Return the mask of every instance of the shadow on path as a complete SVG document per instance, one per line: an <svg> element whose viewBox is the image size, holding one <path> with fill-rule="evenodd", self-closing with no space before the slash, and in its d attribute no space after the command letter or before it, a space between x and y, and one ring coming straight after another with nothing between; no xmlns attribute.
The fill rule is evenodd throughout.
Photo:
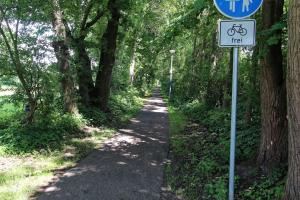
<svg viewBox="0 0 300 200"><path fill-rule="evenodd" d="M136 118L132 119L129 125L123 129L119 130L115 137L106 141L101 149L95 150L75 167L65 172L59 180L46 188L36 199L41 200L51 200L55 199L64 200L142 200L159 200L163 177L164 163L167 157L168 147L168 118L167 109L160 96L157 90L150 99L148 99Z"/></svg>

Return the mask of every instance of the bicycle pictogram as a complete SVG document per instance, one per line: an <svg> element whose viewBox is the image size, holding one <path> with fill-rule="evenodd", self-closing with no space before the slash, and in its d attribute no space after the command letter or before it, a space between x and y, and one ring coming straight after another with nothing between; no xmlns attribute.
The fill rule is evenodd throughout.
<svg viewBox="0 0 300 200"><path fill-rule="evenodd" d="M237 33L238 33L242 36L245 36L247 33L247 29L243 28L242 25L243 24L236 25L238 24L233 24L233 26L229 29L228 29L227 33L229 36L233 36Z"/></svg>

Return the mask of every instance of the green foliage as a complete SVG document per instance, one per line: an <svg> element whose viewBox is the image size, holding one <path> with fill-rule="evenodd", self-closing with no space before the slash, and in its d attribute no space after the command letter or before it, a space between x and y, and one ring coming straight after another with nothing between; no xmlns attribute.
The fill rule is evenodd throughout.
<svg viewBox="0 0 300 200"><path fill-rule="evenodd" d="M37 152L50 152L56 150L61 150L63 144L65 144L70 138L75 137L81 137L82 133L80 129L83 124L81 119L72 116L66 115L56 115L46 119L41 120L31 125L25 126L19 123L15 123L11 124L8 128L0 130L0 144L5 154L25 154Z"/></svg>
<svg viewBox="0 0 300 200"><path fill-rule="evenodd" d="M81 138L85 136L81 129L84 125L101 126L110 125L119 126L127 122L140 108L144 101L139 96L139 92L133 88L127 88L127 91L123 91L115 92L111 97L109 104L111 109L109 114L104 113L94 108L86 108L81 111L82 115L73 116L65 114L60 114L61 110L54 107L51 112L48 107L44 108L46 111L40 110L37 114L35 123L28 125L22 124L16 116L22 116L22 111L17 107L12 104L4 103L1 108L0 123L0 145L2 154L25 154L37 152L51 152L57 150L61 150L64 145L68 144L72 138ZM55 106L57 104L51 104L51 106ZM50 113L45 113L47 110Z"/></svg>
<svg viewBox="0 0 300 200"><path fill-rule="evenodd" d="M244 195L242 195L241 199L250 200L267 200L280 199L281 195L282 196L284 189L284 183L286 182L280 182L280 184L272 185L270 185L270 182L267 178L265 181L259 184L254 184L246 190L245 189Z"/></svg>
<svg viewBox="0 0 300 200"><path fill-rule="evenodd" d="M207 109L205 105L198 100L194 100L194 101L185 104L181 106L181 109L187 117L188 116L191 120L195 121L199 121L200 120L199 118L203 117L206 115Z"/></svg>
<svg viewBox="0 0 300 200"><path fill-rule="evenodd" d="M10 123L18 121L21 117L21 110L20 106L18 106L12 103L9 103L9 102L8 98L0 97L0 130L8 127Z"/></svg>
<svg viewBox="0 0 300 200"><path fill-rule="evenodd" d="M223 176L221 177L217 177L210 181L209 183L205 184L204 189L204 199L222 200L226 199L227 197L227 180L226 182L227 176Z"/></svg>
<svg viewBox="0 0 300 200"><path fill-rule="evenodd" d="M267 200L280 199L283 193L284 189L285 179L282 178L285 176L285 169L274 169L270 175L271 176L266 176L262 175L259 179L250 184L250 186L243 189L243 192L240 192L238 198L242 200Z"/></svg>
<svg viewBox="0 0 300 200"><path fill-rule="evenodd" d="M109 104L110 111L109 116L111 120L110 121L113 125L117 125L119 126L126 122L136 113L137 113L143 103L143 100L139 97L139 93L138 90L132 87L128 87L125 91L119 91L116 93L111 95L110 101Z"/></svg>
<svg viewBox="0 0 300 200"><path fill-rule="evenodd" d="M221 157L226 156L229 151L229 146L230 120L230 111L227 109L223 109L219 108L211 109L204 104L198 101L194 101L191 103L184 104L181 108L185 114L191 120L202 124L207 127L211 133L216 134L221 137L218 140L219 145L221 148L220 153L224 156L219 156ZM260 118L255 116L259 115L257 114L255 115L250 123L245 120L243 111L245 112L243 108L239 107L239 111L237 122L238 126L237 139L237 157L241 160L245 160L249 159L254 156L257 150L259 142L260 126Z"/></svg>
<svg viewBox="0 0 300 200"><path fill-rule="evenodd" d="M279 41L282 40L282 35L281 35L287 27L287 22L286 15L281 21L276 23L269 29L262 32L262 34L267 36L267 44L271 46L271 45L275 45L278 44ZM279 33L281 34L278 34Z"/></svg>
<svg viewBox="0 0 300 200"><path fill-rule="evenodd" d="M177 147L173 150L176 151L176 154L181 155L185 155L186 151L185 152L184 142L185 142L181 137L177 137L177 135L180 135L182 131L183 131L186 124L186 118L183 113L171 106L169 106L168 109L170 126L169 127L169 132L170 132L174 147L175 146Z"/></svg>
<svg viewBox="0 0 300 200"><path fill-rule="evenodd" d="M186 120L187 120L185 115L177 109L169 105L168 110L170 125L170 134L171 132L173 136L174 135L180 134L181 131L183 131L186 124Z"/></svg>
<svg viewBox="0 0 300 200"><path fill-rule="evenodd" d="M187 196L191 199L196 199L199 191L203 190L199 187L204 180L210 176L210 173L217 171L216 165L218 166L215 161L207 157L206 159L200 160L199 158L203 156L202 149L196 149L192 147L196 146L200 148L203 147L203 143L201 143L201 139L199 139L195 136L190 135L197 132L191 129L185 128L186 123L184 115L179 111L169 106L170 118L170 124L171 146L171 151L174 157L173 165L172 163L169 167L168 174L169 183L171 183L171 186L177 189L181 189L185 196ZM206 136L199 135L201 138ZM191 151L191 146L193 149Z"/></svg>
<svg viewBox="0 0 300 200"><path fill-rule="evenodd" d="M3 30L0 39L0 86L15 89L14 95L0 98L0 154L32 154L36 152L62 151L65 146L75 146L80 155L84 155L97 145L80 139L88 135L83 135L81 128L86 125L97 127L110 126L115 127L123 124L138 111L143 102L139 95L148 95L155 84L160 85L165 92L169 90L170 50L175 48L172 98L170 100L174 107L169 108L170 120L171 146L176 162L167 168L173 187L181 191L190 199L226 199L230 127L230 87L231 71L229 50L220 49L217 45L217 21L220 17L212 1L194 0L149 1L145 0L115 1L115 5L121 9L121 16L118 34L116 61L111 79L111 93L108 112L104 113L95 107L79 106L79 116L64 115L61 85L62 77L56 66L51 45L55 38L49 35L52 24L53 7L46 2L35 0L30 2L23 0L17 1L3 0L0 5L5 11L0 13ZM109 0L74 1L68 0L60 0L60 7L69 28L67 48L72 52L70 56L71 75L77 82L73 84L78 87L78 73L81 64L86 67L91 63L91 76L95 81L99 64L102 39L110 14L107 7ZM258 78L259 70L258 59L266 54L262 49L241 49L239 72L239 95L236 157L239 165L254 158L258 148L260 133L259 83ZM239 199L274 199L279 197L282 190L282 178L284 173L273 172L274 177L253 178L253 184L239 178ZM287 16L285 12L284 18L267 30L260 30L260 16L258 16L259 46L278 44L281 38L284 56L286 56L287 30ZM29 125L23 123L26 115L24 108L30 100L36 103L35 121ZM129 68L135 62L133 83L130 83ZM79 49L83 48L87 55L75 50L76 44ZM91 137L103 137L92 132ZM17 38L14 32L17 27L19 34ZM5 34L8 39L7 44L4 42ZM103 11L103 17L96 17ZM19 28L15 23L19 19ZM12 55L8 50L12 47ZM23 170L30 174L31 170ZM15 64L16 59L20 65Z"/></svg>
<svg viewBox="0 0 300 200"><path fill-rule="evenodd" d="M196 167L196 171L195 173L201 174L203 176L207 176L214 173L218 171L218 163L216 161L209 158L204 158L199 161L198 162Z"/></svg>
<svg viewBox="0 0 300 200"><path fill-rule="evenodd" d="M107 115L98 109L93 107L88 108L82 107L80 108L80 112L83 116L86 121L87 125L94 126L101 126L108 123Z"/></svg>
<svg viewBox="0 0 300 200"><path fill-rule="evenodd" d="M229 129L230 131L230 113L228 109L227 110L218 108L210 110L209 110L206 115L202 115L204 119L200 121L205 124L204 125L208 126L210 131L220 133L224 133L228 132Z"/></svg>
<svg viewBox="0 0 300 200"><path fill-rule="evenodd" d="M104 128L94 132L84 138L74 138L67 142L61 151L57 151L49 153L34 153L33 155L25 156L10 156L6 155L5 158L8 158L7 163L13 162L9 168L0 173L0 200L5 199L9 200L16 199L29 199L36 191L36 189L45 183L51 181L57 170L66 169L75 166L79 160L86 156L92 150L100 144L106 139L112 136L115 132L115 130Z"/></svg>
<svg viewBox="0 0 300 200"><path fill-rule="evenodd" d="M221 200L226 199L228 194L228 178L230 137L230 113L228 109L216 108L211 108L207 106L202 102L197 100L181 105L179 111L171 107L170 112L171 141L172 163L167 167L168 181L172 188L187 198L185 199ZM260 119L256 113L253 117L251 121L247 122L244 118L246 110L243 106L239 106L237 141L236 156L237 165L243 170L237 172L236 180L238 189L236 194L238 199L242 200L257 199L265 200L278 199L282 193L284 182L284 170L276 170L269 175L271 176L265 176L256 170L250 171L257 168L254 166L250 167L243 163L248 162L254 158L257 153L260 135ZM174 115L173 110L178 115L184 118L180 113L184 113L189 120L183 124L186 126L181 128L179 132L177 128L171 129L178 124L176 120L172 120Z"/></svg>
<svg viewBox="0 0 300 200"><path fill-rule="evenodd" d="M140 108L143 103L143 101L140 97L139 91L132 87L128 87L125 91L114 91L110 98L109 103L109 109L110 109L109 113L105 113L94 107L87 108L83 107L80 108L80 112L88 125L95 126L101 126L105 125L114 126L120 126L127 122Z"/></svg>

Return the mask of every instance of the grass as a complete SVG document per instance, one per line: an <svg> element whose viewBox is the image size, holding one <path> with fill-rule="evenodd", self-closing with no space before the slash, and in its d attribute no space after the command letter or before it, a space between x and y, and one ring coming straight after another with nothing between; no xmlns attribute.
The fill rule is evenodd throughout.
<svg viewBox="0 0 300 200"><path fill-rule="evenodd" d="M168 105L169 123L169 128L170 142L171 148L170 155L171 159L177 153L176 151L180 148L174 148L174 145L178 147L183 144L179 144L183 141L179 137L184 130L185 126L186 126L187 120L186 116L179 110L170 105ZM165 170L168 187L170 187L171 188L175 180L173 174L172 169L172 165L175 163L170 163L166 165L166 170ZM179 189L175 191L173 192L176 192L181 197L182 193Z"/></svg>
<svg viewBox="0 0 300 200"><path fill-rule="evenodd" d="M0 129L6 128L8 124L15 120L20 113L21 109L20 106L16 106L15 104L7 102L8 98L9 97L1 97L0 95Z"/></svg>
<svg viewBox="0 0 300 200"><path fill-rule="evenodd" d="M180 133L184 128L186 124L187 120L187 119L184 114L177 109L171 106L168 106L169 119L170 127L170 133L171 137Z"/></svg>
<svg viewBox="0 0 300 200"><path fill-rule="evenodd" d="M0 186L0 199L6 200L19 199L17 200L25 199L29 199L31 194L39 184L45 183L49 180L51 180L52 174L50 164L49 166L50 159L48 158L47 160L45 159L34 160L33 166L29 166L29 164L23 164L20 166L16 167L8 172L1 173ZM42 168L38 169L34 167L36 165L41 164L48 166L46 168Z"/></svg>
<svg viewBox="0 0 300 200"><path fill-rule="evenodd" d="M91 118L78 119L73 119L68 116L55 115L47 120L42 120L33 126L29 127L20 126L18 115L22 112L21 106L19 107L5 101L8 97L0 97L0 162L4 163L7 167L0 166L0 200L23 200L28 199L42 186L50 182L54 176L56 172L75 166L78 161L90 153L93 149L100 148L104 140L108 139L115 134L117 125L124 124L138 112L143 104L143 99L138 97L137 92L133 91L125 92L120 95L114 95L111 102L112 112L108 119L105 114L88 111ZM99 128L88 126L84 124L93 125L97 124ZM109 121L106 125L102 123ZM79 131L79 127L84 130Z"/></svg>
<svg viewBox="0 0 300 200"><path fill-rule="evenodd" d="M99 131L94 131L90 136L83 139L79 139L75 138L69 141L64 147L62 151L56 151L49 154L48 153L44 155L40 153L35 155L23 157L18 156L10 157L19 160L19 164L8 170L0 172L0 200L18 200L29 199L31 195L35 192L37 188L48 183L53 177L56 171L68 168L75 166L78 161L85 156L94 149L100 147L102 142L106 139L113 136L116 130L106 128Z"/></svg>

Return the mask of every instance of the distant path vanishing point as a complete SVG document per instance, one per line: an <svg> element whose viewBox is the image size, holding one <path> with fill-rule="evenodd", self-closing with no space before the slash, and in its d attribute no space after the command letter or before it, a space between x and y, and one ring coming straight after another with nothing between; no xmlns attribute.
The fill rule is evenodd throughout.
<svg viewBox="0 0 300 200"><path fill-rule="evenodd" d="M156 90L151 98L148 99L136 118L133 118L127 126L123 129L119 129L117 133L113 138L106 141L102 148L94 151L84 159L75 167L65 172L59 180L46 188L37 198L39 200L159 200L163 180L164 162L167 158L168 146L168 115L166 106L159 94L159 90Z"/></svg>

